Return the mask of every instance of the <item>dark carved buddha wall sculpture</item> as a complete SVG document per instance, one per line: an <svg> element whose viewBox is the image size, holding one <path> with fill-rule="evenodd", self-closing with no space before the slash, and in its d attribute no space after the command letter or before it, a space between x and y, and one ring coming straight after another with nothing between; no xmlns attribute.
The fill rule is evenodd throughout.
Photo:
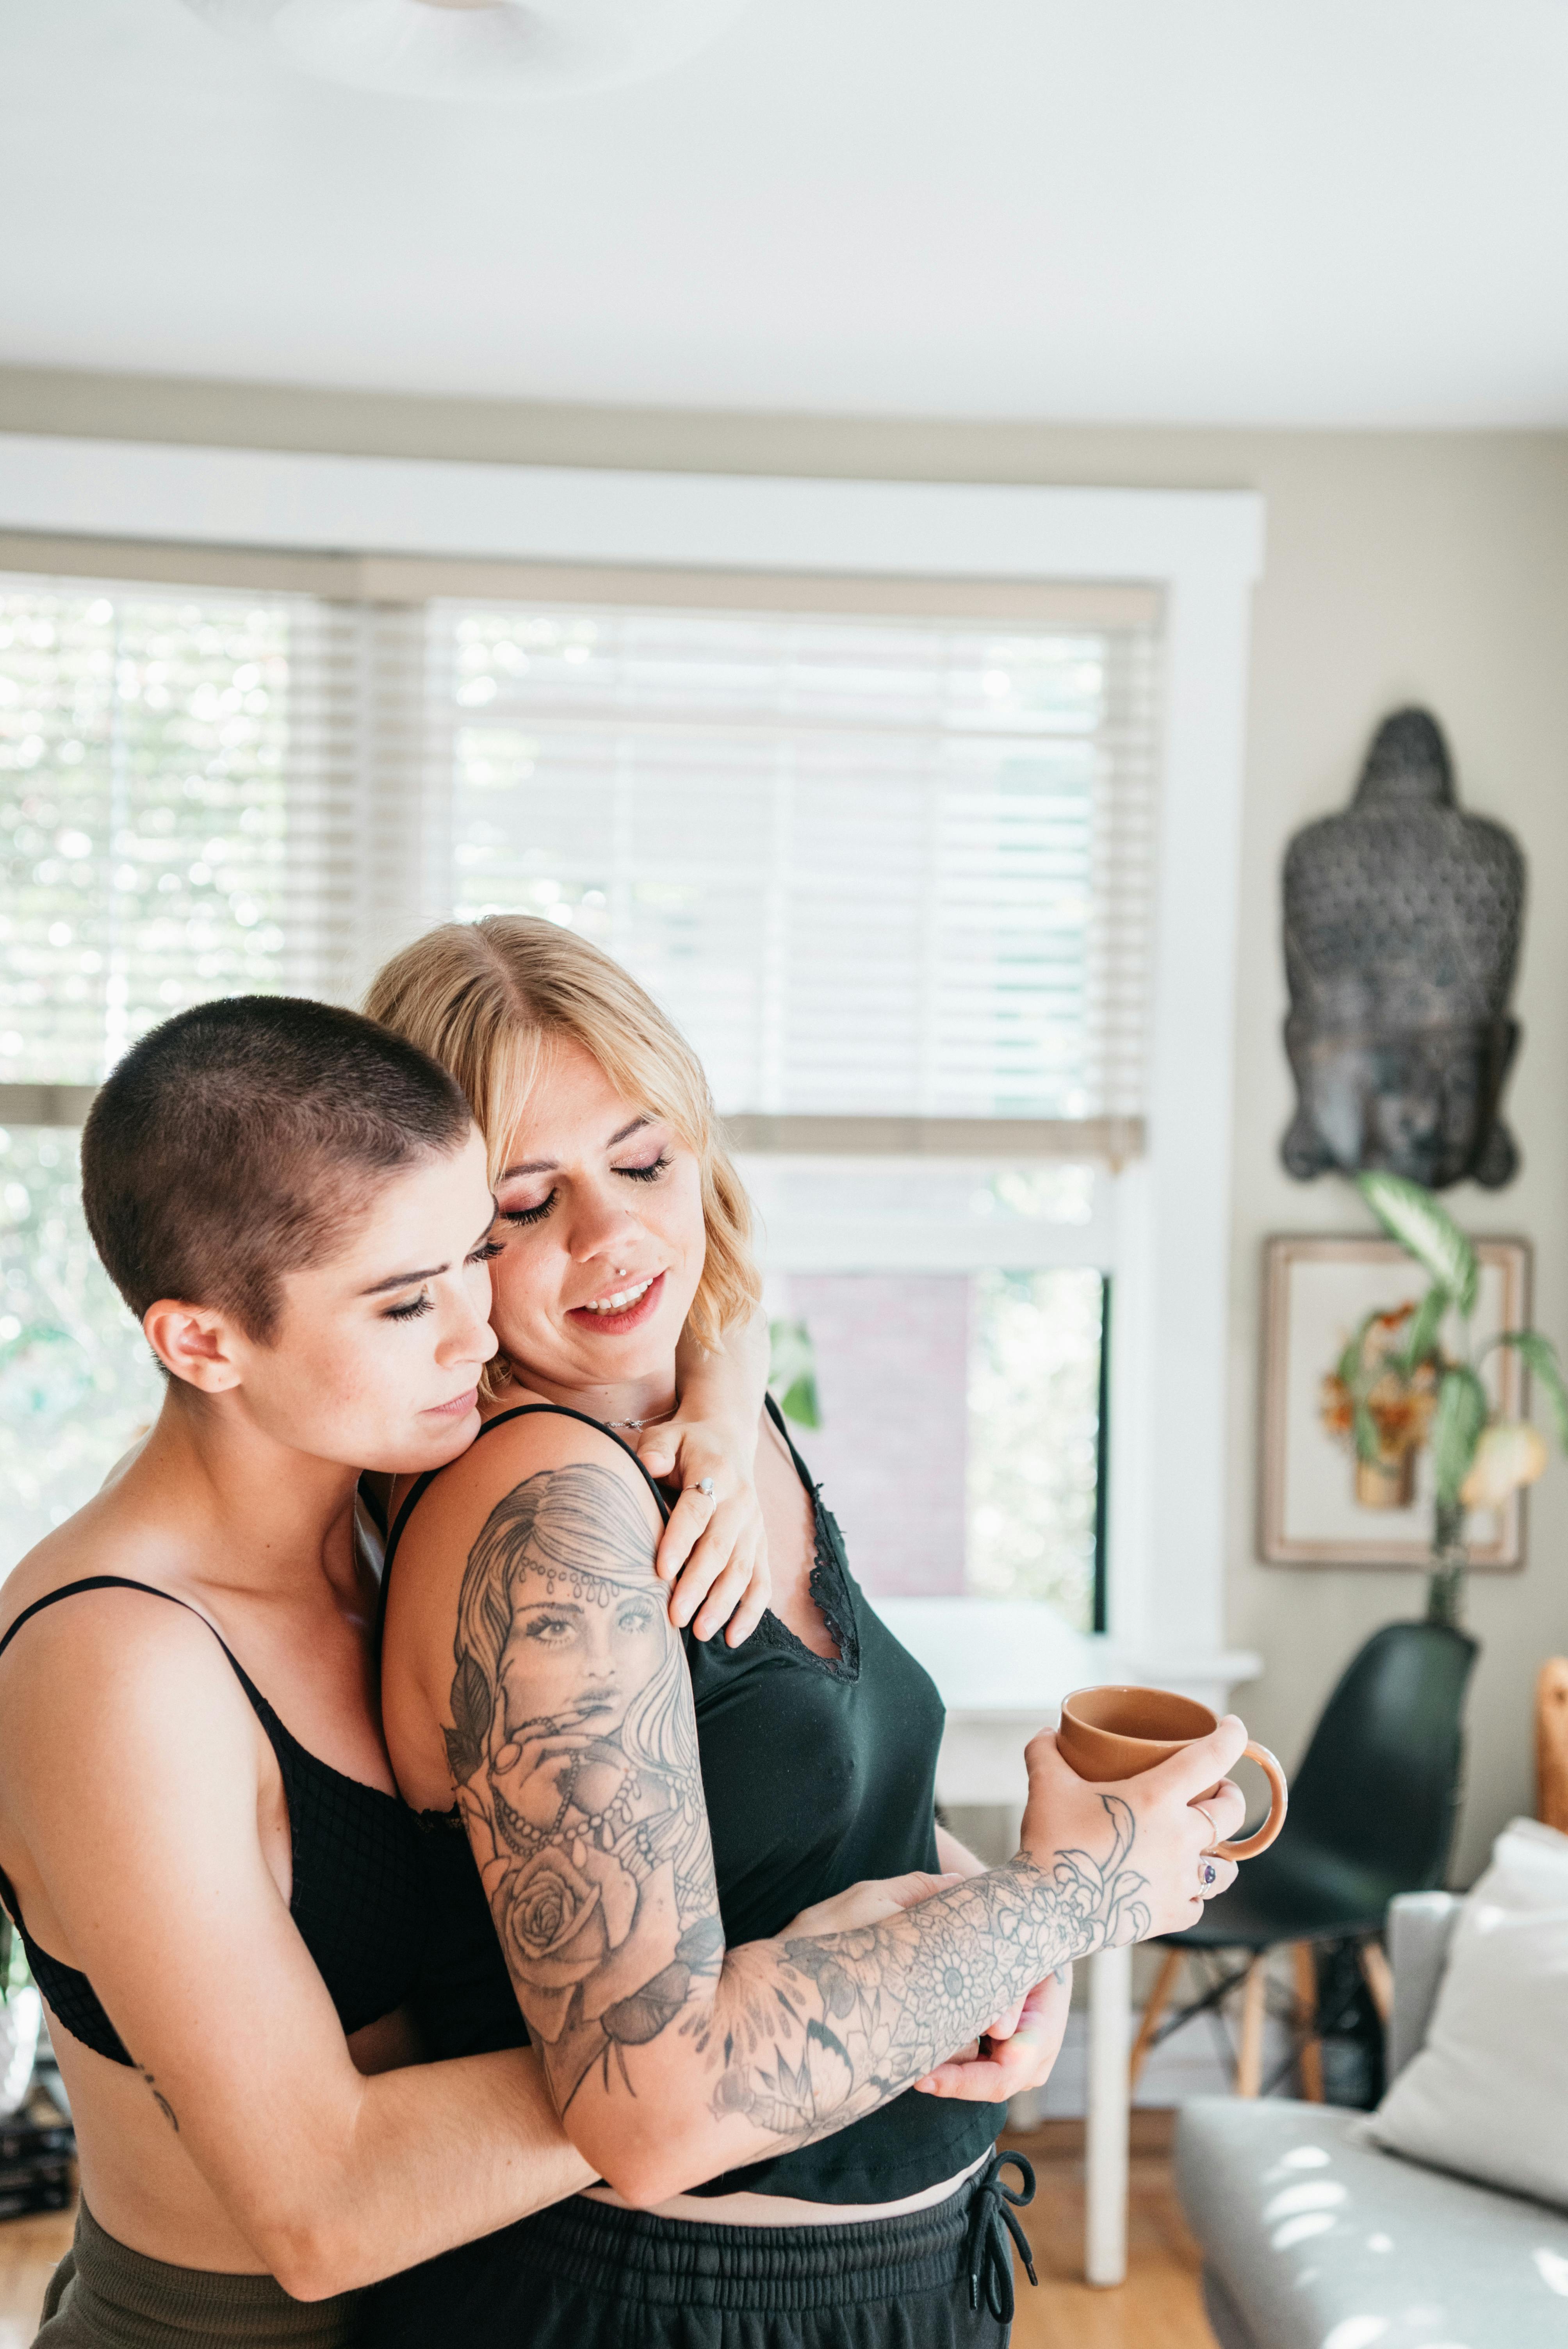
<svg viewBox="0 0 1568 2349"><path fill-rule="evenodd" d="M1430 714L1410 708L1387 718L1377 732L1349 809L1305 826L1291 842L1284 864L1284 947L1291 1003L1284 1036L1299 1102L1281 1151L1287 1171L1303 1181L1327 1170L1389 1169L1439 1189L1468 1176L1491 1188L1507 1183L1517 1167L1517 1150L1498 1107L1521 1031L1508 1010L1521 938L1525 868L1519 844L1501 824L1460 812L1446 741Z"/></svg>

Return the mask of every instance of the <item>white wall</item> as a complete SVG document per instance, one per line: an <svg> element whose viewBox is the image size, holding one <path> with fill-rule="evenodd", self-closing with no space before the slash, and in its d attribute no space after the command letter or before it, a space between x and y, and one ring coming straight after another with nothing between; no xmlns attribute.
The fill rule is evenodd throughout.
<svg viewBox="0 0 1568 2349"><path fill-rule="evenodd" d="M1232 1313L1230 1634L1271 1661L1252 1705L1260 1733L1296 1751L1336 1664L1375 1624L1417 1605L1419 1587L1406 1574L1294 1571L1257 1566L1252 1534L1260 1237L1271 1229L1363 1227L1366 1220L1342 1185L1292 1184L1274 1156L1290 1095L1278 1035L1284 1000L1276 945L1275 881L1284 841L1296 824L1342 798L1370 727L1384 710L1407 698L1429 702L1448 728L1466 804L1511 824L1529 855L1530 895L1519 1006L1525 1034L1507 1106L1522 1150L1523 1172L1500 1195L1462 1186L1449 1201L1472 1231L1528 1236L1536 1244L1535 1319L1568 1346L1568 440L1465 436L1449 441L1282 442L1260 468L1269 499L1270 566L1256 608L1241 928ZM1470 1709L1470 1791L1455 1866L1461 1881L1480 1868L1489 1837L1512 1811L1530 1808L1532 1684L1542 1656L1568 1647L1568 1466L1557 1462L1529 1503L1528 1566L1522 1575L1472 1578L1469 1620L1483 1643Z"/></svg>
<svg viewBox="0 0 1568 2349"><path fill-rule="evenodd" d="M1338 1186L1293 1185L1276 1162L1290 1095L1279 1031L1285 1002L1277 944L1277 877L1284 842L1298 823L1344 802L1375 721L1400 700L1426 700L1448 727L1467 805L1513 825L1530 856L1531 900L1519 1007L1526 1035L1508 1107L1524 1154L1523 1172L1502 1195L1456 1192L1451 1202L1474 1231L1527 1235L1537 1246L1536 1319L1568 1344L1568 434L1345 435L1051 428L573 409L0 371L0 429L250 445L710 471L1260 489L1268 500L1268 558L1255 609L1242 884L1233 1220L1231 1455L1227 1540L1228 1637L1266 1657L1266 1676L1244 1696L1251 1725L1289 1759L1298 1752L1336 1671L1370 1629L1421 1606L1418 1577L1261 1568L1253 1543L1259 1242L1269 1231L1365 1227L1358 1206ZM1531 1686L1541 1657L1568 1648L1568 1466L1555 1463L1531 1504L1527 1571L1474 1581L1470 1619L1484 1645L1472 1702L1469 1797L1456 1873L1473 1875L1498 1825L1530 1802Z"/></svg>

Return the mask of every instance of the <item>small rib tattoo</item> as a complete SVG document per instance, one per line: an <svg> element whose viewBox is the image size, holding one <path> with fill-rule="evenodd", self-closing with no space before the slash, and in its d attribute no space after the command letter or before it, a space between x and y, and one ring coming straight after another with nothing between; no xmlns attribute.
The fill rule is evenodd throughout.
<svg viewBox="0 0 1568 2349"><path fill-rule="evenodd" d="M175 2134L180 2134L180 2125L172 2106L158 2087L153 2075L146 2067L139 2064L136 2068L148 2086L160 2112Z"/></svg>

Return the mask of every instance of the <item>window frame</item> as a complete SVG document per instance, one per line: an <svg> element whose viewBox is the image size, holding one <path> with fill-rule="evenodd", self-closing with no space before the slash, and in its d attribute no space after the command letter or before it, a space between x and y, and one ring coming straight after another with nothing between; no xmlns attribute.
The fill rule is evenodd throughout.
<svg viewBox="0 0 1568 2349"><path fill-rule="evenodd" d="M0 565L98 575L279 586L339 598L400 603L472 588L478 566L543 564L950 582L965 598L987 581L1049 592L1059 582L1159 590L1165 616L1160 834L1145 1147L1116 1174L1116 1334L1109 1375L1115 1436L1108 1503L1111 1638L1120 1656L1214 1680L1223 1658L1223 1565L1235 947L1250 599L1263 563L1263 502L1255 493L637 472L192 447L5 434L0 440ZM1048 1138L1021 1136L1008 1156L1034 1155ZM149 543L165 549L156 574L145 568Z"/></svg>

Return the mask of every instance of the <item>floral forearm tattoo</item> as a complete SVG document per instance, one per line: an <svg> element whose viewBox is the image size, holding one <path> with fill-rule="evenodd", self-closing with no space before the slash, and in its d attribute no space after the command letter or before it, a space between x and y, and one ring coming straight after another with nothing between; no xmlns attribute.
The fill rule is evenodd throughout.
<svg viewBox="0 0 1568 2349"><path fill-rule="evenodd" d="M1131 1812L1120 1798L1102 1795L1110 1847L1103 1861L1082 1850L1058 1851L1048 1872L1023 1856L872 1928L757 1945L729 1953L740 2014L725 2017L719 2074L710 2102L715 2116L741 2112L758 2127L792 2146L829 2135L875 2109L982 2034L991 2020L1073 1959L1106 1945L1140 1938L1150 1928L1143 1878L1125 1866L1135 1833ZM697 2033L699 2052L713 2053L717 2026Z"/></svg>
<svg viewBox="0 0 1568 2349"><path fill-rule="evenodd" d="M636 2094L637 2054L671 2033L686 2042L715 2121L743 2115L769 2138L799 2145L862 2116L950 2057L1031 1987L1073 1958L1148 1930L1144 1878L1130 1867L1135 1822L1124 1803L1104 1795L1108 1850L1057 1852L1047 1871L1026 1857L952 1889L873 1928L725 1951L686 1659L653 1568L654 1538L631 1490L612 1469L586 1464L537 1473L498 1503L470 1551L458 1602L448 1760L513 1984L562 2113L587 2080Z"/></svg>

